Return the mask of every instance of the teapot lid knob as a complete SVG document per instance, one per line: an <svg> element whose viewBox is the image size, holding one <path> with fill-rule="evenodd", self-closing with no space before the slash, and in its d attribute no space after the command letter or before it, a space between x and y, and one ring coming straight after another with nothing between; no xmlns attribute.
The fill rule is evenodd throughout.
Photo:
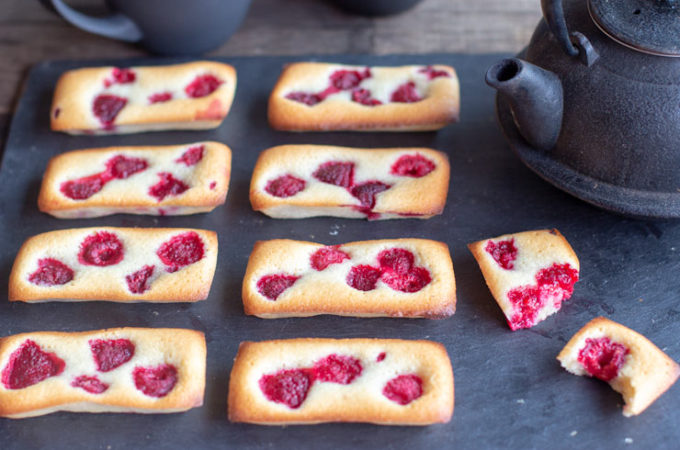
<svg viewBox="0 0 680 450"><path fill-rule="evenodd" d="M661 56L680 57L680 0L588 0L588 8L591 16L596 25L607 35L614 40L632 49L642 52Z"/></svg>

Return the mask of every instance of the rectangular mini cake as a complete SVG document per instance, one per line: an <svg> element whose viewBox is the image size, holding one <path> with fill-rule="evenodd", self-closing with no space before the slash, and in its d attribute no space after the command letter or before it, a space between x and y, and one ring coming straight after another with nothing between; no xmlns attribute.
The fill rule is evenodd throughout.
<svg viewBox="0 0 680 450"><path fill-rule="evenodd" d="M206 345L203 333L184 329L114 328L102 330L79 332L38 332L18 334L0 339L0 417L27 418L60 411L87 412L169 413L185 411L203 404L206 362Z"/></svg>
<svg viewBox="0 0 680 450"><path fill-rule="evenodd" d="M451 364L445 348L436 342L388 339L292 339L241 343L231 374L229 386L228 411L230 421L271 425L312 424L326 422L364 422L387 425L425 425L448 422L453 414L454 404L454 379Z"/></svg>
<svg viewBox="0 0 680 450"><path fill-rule="evenodd" d="M95 67L72 70L64 73L57 82L50 114L52 130L76 134L109 134L176 129L204 129L217 128L228 113L233 99L236 86L236 71L228 64L206 61L199 61L175 65L122 68L112 67Z"/></svg>
<svg viewBox="0 0 680 450"><path fill-rule="evenodd" d="M129 228L95 227L89 228L58 230L37 235L25 241L17 255L9 280L9 300L31 302L54 300L62 301L103 300L119 302L191 302L204 299L208 296L216 265L218 246L216 233L212 231L176 228Z"/></svg>
<svg viewBox="0 0 680 450"><path fill-rule="evenodd" d="M211 211L217 206L224 203L228 190L231 165L231 150L219 142L200 142L186 145L135 147L114 147L73 151L61 154L51 159L44 175L38 202L39 210L60 218L76 218L97 217L118 213L160 215L184 215Z"/></svg>
<svg viewBox="0 0 680 450"><path fill-rule="evenodd" d="M278 239L257 242L250 256L243 284L243 301L246 314L266 318L299 317L326 314L363 317L411 317L442 318L450 316L455 312L456 290L453 266L447 244L421 239L399 239L356 242L332 246L308 242Z"/></svg>
<svg viewBox="0 0 680 450"><path fill-rule="evenodd" d="M250 199L253 209L275 218L302 218L320 216L378 219L411 218L425 219L442 213L448 193L450 168L447 156L443 153L427 148L402 148L368 149L312 145L285 145L267 149L260 154L254 170L250 188Z"/></svg>
<svg viewBox="0 0 680 450"><path fill-rule="evenodd" d="M454 68L443 65L428 66L372 67L308 62L290 64L283 71L270 96L268 113L271 126L278 130L307 131L354 130L359 131L418 131L437 130L459 118L459 84Z"/></svg>

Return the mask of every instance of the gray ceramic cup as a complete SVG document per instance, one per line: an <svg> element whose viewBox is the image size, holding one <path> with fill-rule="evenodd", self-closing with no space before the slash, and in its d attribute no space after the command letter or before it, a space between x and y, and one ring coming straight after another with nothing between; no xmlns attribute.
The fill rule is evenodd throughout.
<svg viewBox="0 0 680 450"><path fill-rule="evenodd" d="M92 17L79 12L65 4L63 0L39 0L46 6L60 15L71 24L86 31L115 39L131 42L137 42L153 53L168 55L194 55L204 53L217 47L227 40L238 28L243 20L252 0L105 0L112 14L105 17Z"/></svg>

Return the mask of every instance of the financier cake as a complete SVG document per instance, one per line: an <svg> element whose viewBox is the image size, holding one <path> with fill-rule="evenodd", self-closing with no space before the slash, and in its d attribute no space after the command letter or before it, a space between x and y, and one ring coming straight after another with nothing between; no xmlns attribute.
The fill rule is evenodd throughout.
<svg viewBox="0 0 680 450"><path fill-rule="evenodd" d="M680 374L680 367L655 345L642 335L622 325L603 317L598 317L588 323L572 337L557 357L563 368L576 375L594 377L609 383L614 390L622 394L624 400L623 415L629 417L641 413L674 384Z"/></svg>
<svg viewBox="0 0 680 450"><path fill-rule="evenodd" d="M194 330L178 329L114 328L102 330L79 332L37 332L18 334L0 339L0 416L12 418L32 417L59 411L86 412L170 413L183 411L202 405L205 385L206 345L203 334Z"/></svg>
<svg viewBox="0 0 680 450"><path fill-rule="evenodd" d="M330 216L348 218L366 218L370 220L405 218L426 219L443 212L448 192L450 167L447 156L441 152L425 148L402 148L368 149L312 145L285 145L267 149L260 154L253 173L250 188L250 199L253 209L275 218L303 218L319 216Z"/></svg>
<svg viewBox="0 0 680 450"><path fill-rule="evenodd" d="M250 257L243 283L243 301L246 314L267 318L298 317L325 314L365 317L411 317L444 318L454 314L456 302L456 287L453 267L448 247L444 243L421 239L398 239L355 242L330 246L309 242L278 239L257 242Z"/></svg>
<svg viewBox="0 0 680 450"><path fill-rule="evenodd" d="M204 299L208 296L216 265L218 246L216 233L212 231L177 228L134 228L94 227L53 231L37 235L28 239L19 250L10 275L9 288L9 300L31 302L52 300L65 301L104 300L119 302L191 302Z"/></svg>
<svg viewBox="0 0 680 450"><path fill-rule="evenodd" d="M58 218L77 218L98 217L118 213L160 215L181 215L208 212L225 201L228 189L231 167L231 151L227 146L216 142L200 142L186 145L135 147L116 147L71 151L52 158L47 166L38 200L39 209Z"/></svg>
<svg viewBox="0 0 680 450"><path fill-rule="evenodd" d="M490 291L506 317L509 326L513 330L531 327L559 310L563 302L572 296L574 284L578 281L580 265L577 256L565 238L556 229L520 232L483 240L468 245L479 265Z"/></svg>
<svg viewBox="0 0 680 450"><path fill-rule="evenodd" d="M364 422L387 425L425 425L448 422L453 414L454 404L454 381L452 367L445 348L440 344L429 341L413 341L393 339L292 339L241 343L230 377L228 401L228 414L231 421L269 425L312 424L324 422Z"/></svg>
<svg viewBox="0 0 680 450"><path fill-rule="evenodd" d="M373 67L323 63L304 62L289 64L283 71L270 96L268 113L271 126L276 129L295 131L320 131L343 130L368 131L420 131L437 130L458 119L459 113L459 85L455 70L451 66L439 65L416 65L396 67Z"/></svg>
<svg viewBox="0 0 680 450"><path fill-rule="evenodd" d="M236 70L228 64L208 61L199 61L175 65L120 68L116 67L96 67L76 69L65 72L57 82L50 113L51 129L72 134L111 134L178 129L209 129L218 127L228 113L233 99L236 86Z"/></svg>

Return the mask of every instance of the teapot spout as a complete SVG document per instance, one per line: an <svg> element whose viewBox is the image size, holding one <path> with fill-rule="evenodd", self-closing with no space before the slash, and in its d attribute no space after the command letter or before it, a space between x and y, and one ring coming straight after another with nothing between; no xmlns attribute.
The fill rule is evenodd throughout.
<svg viewBox="0 0 680 450"><path fill-rule="evenodd" d="M488 70L486 76L486 83L497 90L509 103L516 124L521 134L532 147L545 151L550 150L555 146L562 126L563 106L563 91L560 79L553 73L525 61L515 58L509 58L500 61Z"/></svg>

